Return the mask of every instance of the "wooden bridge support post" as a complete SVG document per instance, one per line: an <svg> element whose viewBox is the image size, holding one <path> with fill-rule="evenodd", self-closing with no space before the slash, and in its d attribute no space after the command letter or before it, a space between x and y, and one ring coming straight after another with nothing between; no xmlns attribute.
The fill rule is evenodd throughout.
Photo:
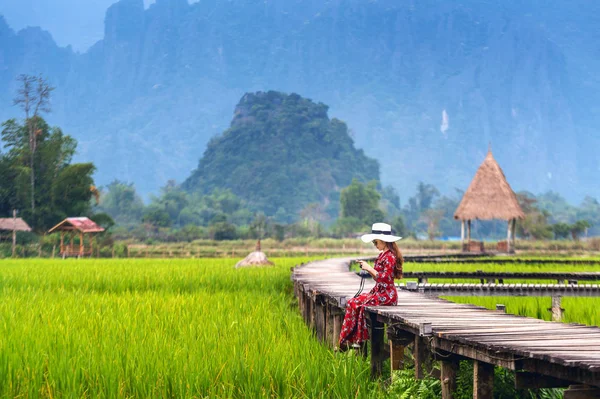
<svg viewBox="0 0 600 399"><path fill-rule="evenodd" d="M561 306L561 297L559 296L553 296L552 299L551 311L552 313L552 321L556 321L560 322L562 319L563 312L564 310Z"/></svg>
<svg viewBox="0 0 600 399"><path fill-rule="evenodd" d="M313 331L315 331L316 319L316 298L313 296L308 296L309 310L309 315L308 313L309 318L308 323L310 327Z"/></svg>
<svg viewBox="0 0 600 399"><path fill-rule="evenodd" d="M413 354L415 365L415 379L423 379L426 373L429 374L431 370L432 366L431 352L429 351L425 337L416 336L414 340Z"/></svg>
<svg viewBox="0 0 600 399"><path fill-rule="evenodd" d="M334 312L332 312L333 322L333 347L337 347L339 343L339 339L341 332L344 317L344 313L338 309L334 307Z"/></svg>
<svg viewBox="0 0 600 399"><path fill-rule="evenodd" d="M322 342L326 341L325 340L326 334L326 305L323 301L321 296L315 296L315 327L317 339Z"/></svg>
<svg viewBox="0 0 600 399"><path fill-rule="evenodd" d="M306 323L309 327L311 322L312 308L312 301L309 295L305 290L304 293L304 308L305 312L304 317Z"/></svg>
<svg viewBox="0 0 600 399"><path fill-rule="evenodd" d="M383 362L385 357L384 346L384 324L377 319L377 314L372 313L370 314L371 324L371 332L370 336L371 350L371 378L374 379L381 376L383 367Z"/></svg>
<svg viewBox="0 0 600 399"><path fill-rule="evenodd" d="M326 318L325 335L325 339L326 343L332 347L336 347L337 342L334 336L334 318L333 314L334 310L332 304L326 304Z"/></svg>
<svg viewBox="0 0 600 399"><path fill-rule="evenodd" d="M391 371L400 370L404 368L404 356L405 346L401 344L394 340L390 339L389 341L390 361Z"/></svg>
<svg viewBox="0 0 600 399"><path fill-rule="evenodd" d="M442 399L453 399L455 391L456 391L457 383L456 379L459 368L459 361L454 357L449 357L449 358L441 360L441 374L440 378L442 391Z"/></svg>
<svg viewBox="0 0 600 399"><path fill-rule="evenodd" d="M474 367L474 376L473 399L493 399L493 388L494 370L494 366L491 364L478 361L473 361Z"/></svg>

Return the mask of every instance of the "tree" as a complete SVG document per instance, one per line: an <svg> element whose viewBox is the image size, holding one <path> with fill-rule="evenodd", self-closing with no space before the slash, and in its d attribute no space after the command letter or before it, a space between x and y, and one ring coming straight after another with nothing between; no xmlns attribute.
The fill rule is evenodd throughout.
<svg viewBox="0 0 600 399"><path fill-rule="evenodd" d="M429 240L434 240L439 234L439 227L440 221L443 216L443 211L439 209L426 209L421 215L422 220L426 223L427 228L427 232Z"/></svg>
<svg viewBox="0 0 600 399"><path fill-rule="evenodd" d="M260 240L264 238L267 232L268 227L269 223L268 219L264 213L260 212L255 215L255 216L250 226L250 230L254 238Z"/></svg>
<svg viewBox="0 0 600 399"><path fill-rule="evenodd" d="M50 112L50 95L54 88L50 86L42 76L37 77L24 74L17 78L20 84L20 88L17 95L14 100L14 105L19 105L25 113L25 124L28 134L30 173L30 198L31 214L35 216L35 169L34 164L38 141L38 136L42 133L38 123L40 119L39 116L41 112Z"/></svg>
<svg viewBox="0 0 600 399"><path fill-rule="evenodd" d="M588 221L584 220L579 220L573 224L570 229L571 237L572 235L573 240L578 241L581 234L585 232L591 225Z"/></svg>
<svg viewBox="0 0 600 399"><path fill-rule="evenodd" d="M315 236L320 229L320 222L326 221L329 218L323 207L320 203L310 203L304 207L300 213L300 222L303 223L306 228L310 230L312 235Z"/></svg>
<svg viewBox="0 0 600 399"><path fill-rule="evenodd" d="M420 181L417 186L417 191L416 198L419 209L421 211L429 209L435 198L440 195L438 189L434 186L430 184L426 184Z"/></svg>
<svg viewBox="0 0 600 399"><path fill-rule="evenodd" d="M347 218L352 217L367 225L383 220L383 213L379 208L379 202L381 197L379 193L376 189L376 181L372 181L367 184L360 183L357 179L353 179L351 184L347 187L341 190L340 198L341 212L341 218Z"/></svg>
<svg viewBox="0 0 600 399"><path fill-rule="evenodd" d="M568 236L571 232L571 225L570 225L566 223L560 222L552 225L552 230L556 239L563 239L568 237Z"/></svg>
<svg viewBox="0 0 600 399"><path fill-rule="evenodd" d="M142 200L137 193L133 184L115 180L101 190L99 205L95 206L98 211L105 212L113 218L117 224L124 224L140 222L144 211L144 205Z"/></svg>
<svg viewBox="0 0 600 399"><path fill-rule="evenodd" d="M517 224L517 233L521 236L526 238L541 239L547 239L552 238L553 233L552 228L548 223L549 214L547 211L538 209L536 205L537 200L531 193L521 192L516 194L519 204L525 215L525 219Z"/></svg>
<svg viewBox="0 0 600 399"><path fill-rule="evenodd" d="M21 209L21 216L36 229L40 233L51 227L67 216L81 216L90 214L91 188L93 184L92 174L95 169L92 163L80 164L70 164L77 145L75 140L56 127L50 128L44 120L38 117L36 123L37 129L35 146L36 150L33 165L31 164L28 126L19 124L14 118L2 124L2 143L7 151L0 159L2 179L0 183L0 208L5 213L6 208ZM30 178L33 172L36 177L34 207L30 206L32 188Z"/></svg>

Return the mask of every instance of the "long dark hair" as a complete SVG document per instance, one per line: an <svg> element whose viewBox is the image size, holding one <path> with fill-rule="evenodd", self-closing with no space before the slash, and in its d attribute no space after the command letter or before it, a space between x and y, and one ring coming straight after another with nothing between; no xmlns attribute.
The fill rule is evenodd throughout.
<svg viewBox="0 0 600 399"><path fill-rule="evenodd" d="M386 242L387 248L395 255L396 259L396 263L394 269L394 278L397 279L401 279L403 275L403 264L404 262L402 254L396 242Z"/></svg>

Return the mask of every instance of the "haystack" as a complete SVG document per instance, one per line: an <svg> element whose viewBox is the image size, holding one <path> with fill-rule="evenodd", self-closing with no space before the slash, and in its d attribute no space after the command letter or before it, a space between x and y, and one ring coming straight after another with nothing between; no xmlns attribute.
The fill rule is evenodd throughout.
<svg viewBox="0 0 600 399"><path fill-rule="evenodd" d="M237 263L235 267L238 268L242 267L259 266L273 265L273 263L269 261L266 255L261 251L260 240L258 240L255 250L248 255L242 260Z"/></svg>
<svg viewBox="0 0 600 399"><path fill-rule="evenodd" d="M471 220L475 219L484 220L499 219L508 221L507 240L506 244L508 253L514 251L514 243L516 220L526 218L518 202L516 195L508 183L502 170L494 158L490 149L485 159L477 171L454 215L454 219L461 220L461 238L464 250L470 247L471 235ZM467 243L465 247L465 222L467 222Z"/></svg>

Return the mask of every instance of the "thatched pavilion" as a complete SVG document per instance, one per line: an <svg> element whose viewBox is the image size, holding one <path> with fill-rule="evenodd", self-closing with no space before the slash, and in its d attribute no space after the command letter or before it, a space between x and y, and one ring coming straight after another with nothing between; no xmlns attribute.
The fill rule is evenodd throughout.
<svg viewBox="0 0 600 399"><path fill-rule="evenodd" d="M502 170L494 158L490 149L485 159L477 171L470 185L464 195L454 215L454 219L461 220L461 241L463 245L463 251L471 251L471 220L477 219L484 220L500 219L508 221L507 238L505 248L499 244L499 249L508 252L514 252L514 244L516 224L516 220L525 218L516 196L508 183ZM465 243L465 221L467 225L466 246Z"/></svg>

